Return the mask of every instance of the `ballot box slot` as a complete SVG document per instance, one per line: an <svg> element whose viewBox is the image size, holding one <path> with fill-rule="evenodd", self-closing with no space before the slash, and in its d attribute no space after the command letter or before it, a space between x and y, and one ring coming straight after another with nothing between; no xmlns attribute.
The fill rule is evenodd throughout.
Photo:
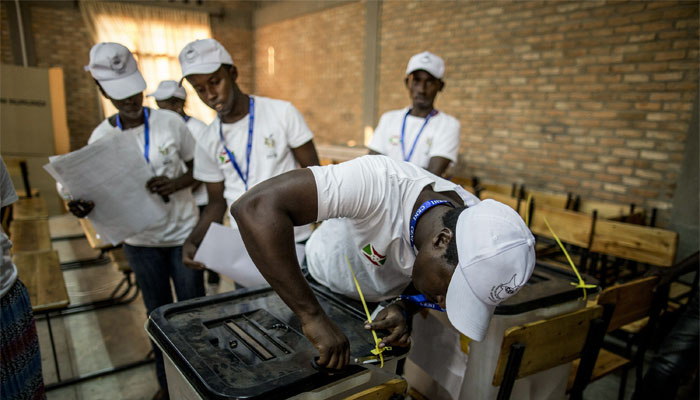
<svg viewBox="0 0 700 400"><path fill-rule="evenodd" d="M283 344L279 342L273 337L268 334L265 329L261 326L254 320L250 318L246 315L242 315L243 319L265 339L275 346L281 351L285 354L291 354L292 350L287 348ZM286 332L289 331L289 327L284 324L279 323L272 326L272 328L282 330Z"/></svg>
<svg viewBox="0 0 700 400"><path fill-rule="evenodd" d="M252 351L261 359L265 361L275 358L275 355L249 334L239 326L232 320L228 320L224 322L224 326L232 331L242 342L246 347Z"/></svg>

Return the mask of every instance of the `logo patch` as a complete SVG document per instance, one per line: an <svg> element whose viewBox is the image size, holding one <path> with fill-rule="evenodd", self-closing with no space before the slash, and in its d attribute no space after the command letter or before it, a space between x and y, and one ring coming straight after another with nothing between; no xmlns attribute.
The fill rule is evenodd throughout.
<svg viewBox="0 0 700 400"><path fill-rule="evenodd" d="M230 160L228 156L226 151L225 150L221 152L218 157L221 164L230 163Z"/></svg>
<svg viewBox="0 0 700 400"><path fill-rule="evenodd" d="M169 148L163 145L159 145L161 146L158 146L158 151L159 151L161 155L168 155L169 151Z"/></svg>
<svg viewBox="0 0 700 400"><path fill-rule="evenodd" d="M384 265L386 260L386 256L382 255L378 252L376 250L371 244L368 244L362 248L362 254L371 262L375 265L378 266Z"/></svg>
<svg viewBox="0 0 700 400"><path fill-rule="evenodd" d="M399 135L389 136L389 141L390 145L398 145L401 143L401 139Z"/></svg>

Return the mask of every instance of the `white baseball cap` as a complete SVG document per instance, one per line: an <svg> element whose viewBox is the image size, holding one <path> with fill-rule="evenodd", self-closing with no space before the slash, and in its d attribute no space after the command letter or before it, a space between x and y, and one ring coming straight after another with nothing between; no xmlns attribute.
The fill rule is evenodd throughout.
<svg viewBox="0 0 700 400"><path fill-rule="evenodd" d="M138 69L138 65L129 49L119 43L105 42L94 45L90 51L90 62L84 69L90 72L93 77L97 81L108 96L113 99L120 100L127 98L143 91L146 89L146 84L141 74Z"/></svg>
<svg viewBox="0 0 700 400"><path fill-rule="evenodd" d="M535 263L535 239L520 216L512 208L493 200L484 200L476 205L468 208L460 214L456 227L457 248L459 261L449 285L446 297L446 308L448 317L453 326L463 334L476 341L484 340L490 321L496 306L516 293L529 279L533 271Z"/></svg>
<svg viewBox="0 0 700 400"><path fill-rule="evenodd" d="M183 78L189 75L196 74L207 74L212 73L219 69L222 64L234 65L233 61L230 55L220 43L214 39L204 39L196 40L187 44L179 54L179 60L182 71Z"/></svg>
<svg viewBox="0 0 700 400"><path fill-rule="evenodd" d="M444 75L445 67L443 59L432 53L425 51L411 57L408 63L406 71L407 76L418 70L424 70L433 76L438 79L442 79Z"/></svg>
<svg viewBox="0 0 700 400"><path fill-rule="evenodd" d="M154 97L156 101L165 100L174 97L185 100L187 95L185 90L177 81L171 80L166 80L160 82L156 90L152 93L147 96Z"/></svg>

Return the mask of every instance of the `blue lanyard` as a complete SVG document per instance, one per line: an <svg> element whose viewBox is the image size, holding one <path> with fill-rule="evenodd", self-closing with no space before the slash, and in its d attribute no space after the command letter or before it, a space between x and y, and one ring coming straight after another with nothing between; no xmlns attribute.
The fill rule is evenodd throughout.
<svg viewBox="0 0 700 400"><path fill-rule="evenodd" d="M431 118L439 112L434 109L427 116L414 141L409 154L406 156L404 141L405 137L405 130L406 122L407 118L411 111L411 109L409 109L404 116L401 131L401 140L402 154L405 161L410 161L411 158L422 133Z"/></svg>
<svg viewBox="0 0 700 400"><path fill-rule="evenodd" d="M414 238L415 230L417 222L424 212L433 207L442 204L447 204L451 207L454 207L449 201L445 200L429 200L421 204L418 208L411 219L410 224L409 232L410 236L410 241L412 248L415 247Z"/></svg>
<svg viewBox="0 0 700 400"><path fill-rule="evenodd" d="M188 115L184 115L183 117L185 122L188 122L191 117Z"/></svg>
<svg viewBox="0 0 700 400"><path fill-rule="evenodd" d="M248 189L248 182L250 166L250 158L252 147L252 143L254 123L254 100L251 95L249 98L249 116L248 139L246 151L246 169L245 174L242 172L240 167L236 161L235 157L225 144L223 136L223 123L220 118L220 141L238 175L244 183L246 192Z"/></svg>
<svg viewBox="0 0 700 400"><path fill-rule="evenodd" d="M430 308L439 311L443 312L447 311L437 304L432 302L428 301L423 294L419 294L415 295L401 295L400 298L418 305L419 306L425 308Z"/></svg>
<svg viewBox="0 0 700 400"><path fill-rule="evenodd" d="M147 162L150 163L149 152L149 145L150 147L149 138L149 113L148 108L144 107L143 109L144 113L144 139L145 143L144 150L144 156ZM118 128L123 131L123 127L120 120L118 113L116 116L116 123Z"/></svg>

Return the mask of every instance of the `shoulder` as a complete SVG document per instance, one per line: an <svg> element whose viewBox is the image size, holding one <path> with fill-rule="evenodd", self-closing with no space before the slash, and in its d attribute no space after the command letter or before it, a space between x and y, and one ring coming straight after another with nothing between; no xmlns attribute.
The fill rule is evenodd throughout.
<svg viewBox="0 0 700 400"><path fill-rule="evenodd" d="M185 124L184 119L177 113L173 111L161 109L149 109L149 122L157 123L174 124Z"/></svg>
<svg viewBox="0 0 700 400"><path fill-rule="evenodd" d="M207 128L207 124L206 124L202 121L194 117L190 117L186 124L188 128L193 135L193 136L198 137Z"/></svg>
<svg viewBox="0 0 700 400"><path fill-rule="evenodd" d="M88 140L88 144L92 143L100 139L111 132L116 129L116 122L114 126L110 123L110 118L115 117L113 116L106 119L101 122L98 126L94 128Z"/></svg>
<svg viewBox="0 0 700 400"><path fill-rule="evenodd" d="M455 126L459 127L460 125L459 121L453 116L449 114L442 112L441 111L438 115L443 121L446 125L451 126Z"/></svg>
<svg viewBox="0 0 700 400"><path fill-rule="evenodd" d="M383 114L382 113L381 119L392 119L401 118L405 115L408 110L407 106L406 108L399 109L393 110L388 111Z"/></svg>

